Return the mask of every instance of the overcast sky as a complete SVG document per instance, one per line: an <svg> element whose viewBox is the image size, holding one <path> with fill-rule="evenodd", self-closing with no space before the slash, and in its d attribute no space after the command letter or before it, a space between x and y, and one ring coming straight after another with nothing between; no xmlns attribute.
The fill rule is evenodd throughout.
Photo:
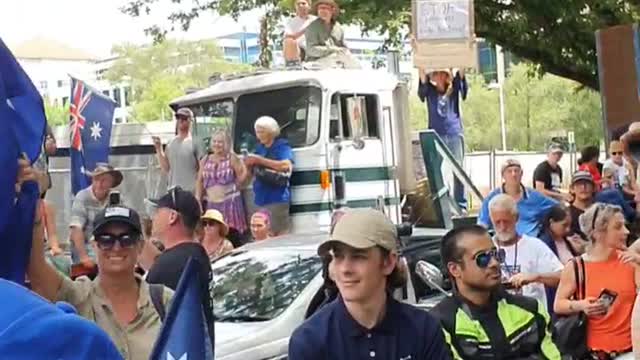
<svg viewBox="0 0 640 360"><path fill-rule="evenodd" d="M10 47L37 36L42 36L61 41L75 48L82 49L101 57L107 57L113 44L124 42L144 43L150 41L143 32L144 28L153 23L166 24L166 16L171 10L170 0L161 0L159 5L155 5L155 13L144 19L133 18L120 12L119 7L128 1L124 0L0 0L0 36ZM259 15L256 11L245 15L237 23L229 18L216 16L215 14L204 14L195 22L187 33L178 32L170 35L172 37L192 39L210 38L242 30L245 25L248 31L257 31Z"/></svg>

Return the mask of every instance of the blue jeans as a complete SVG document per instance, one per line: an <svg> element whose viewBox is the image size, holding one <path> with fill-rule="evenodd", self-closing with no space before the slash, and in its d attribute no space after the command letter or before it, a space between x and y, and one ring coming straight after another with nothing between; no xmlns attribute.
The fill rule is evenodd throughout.
<svg viewBox="0 0 640 360"><path fill-rule="evenodd" d="M463 135L441 135L440 137L446 145L453 156L460 166L464 169L464 139ZM466 210L467 208L467 203L465 191L464 186L457 176L454 176L454 197L461 209Z"/></svg>

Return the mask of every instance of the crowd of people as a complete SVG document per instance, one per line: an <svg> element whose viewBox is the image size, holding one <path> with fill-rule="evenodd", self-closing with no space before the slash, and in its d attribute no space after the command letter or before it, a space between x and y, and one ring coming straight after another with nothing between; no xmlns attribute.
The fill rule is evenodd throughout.
<svg viewBox="0 0 640 360"><path fill-rule="evenodd" d="M399 255L397 229L383 213L372 209L343 209L333 217L330 238L319 246L317 254L328 262L327 274L340 296L324 306L294 332L289 345L289 359L415 358L419 359L522 358L560 359L565 350L552 336L553 320L581 313L588 319L584 343L588 351L583 358L606 359L632 353L633 345L632 324L638 322L634 311L640 266L640 244L630 242L629 224L636 221L635 171L630 160L617 154L620 146L615 140L609 148L611 157L600 169L590 156L591 149L584 149L579 170L572 174L567 191L562 188L563 178L559 163L563 154L561 146L549 145L548 157L534 172L532 187L524 186L522 164L510 158L501 166L503 184L485 198L476 225L462 226L451 231L442 239L440 251L443 267L452 284L452 293L428 313L397 301L392 291L405 285L407 278L406 264ZM255 174L270 169L278 177L293 169L292 150L279 136L277 121L264 116L254 123L259 144L253 155L236 156L230 149L227 134L218 131L213 136L209 153L198 155L189 132L193 114L181 109L176 115L179 133L165 148L156 145L157 155L170 180L168 192L158 199L148 199L146 220L114 194L113 188L123 181L123 174L107 164L99 164L92 173L92 185L76 195L70 227L75 263L100 270L92 276L64 276L47 259L46 208L39 206L34 226L33 244L27 274L31 290L48 300L69 302L81 316L93 322L106 333L124 359L147 359L187 260L195 259L200 273L203 308L213 342L214 322L210 292L211 261L231 251L235 245L228 237L231 232L250 232L256 242L287 230L290 187L279 187ZM248 218L240 192L248 176L254 176L255 203L262 207ZM21 181L30 179L30 173L40 174L22 160ZM191 158L191 177L171 173L184 166Z"/></svg>
<svg viewBox="0 0 640 360"><path fill-rule="evenodd" d="M584 312L588 320L584 358L607 359L630 353L632 349L632 321L640 263L638 252L637 233L632 233L637 227L638 185L635 178L637 163L624 151L624 144L616 140L609 144L609 159L599 164L600 150L593 146L582 149L577 171L571 175L567 190L563 189L563 175L560 163L564 149L558 144L550 144L547 159L537 166L533 175L532 188L522 182L522 165L517 160L507 160L502 167L503 184L484 199L477 223L492 233L492 255L496 261L488 261L499 269L502 288L530 299L536 299L542 306L540 312L557 319ZM484 230L468 229L471 235L477 235ZM472 297L465 300L479 305Z"/></svg>
<svg viewBox="0 0 640 360"><path fill-rule="evenodd" d="M223 131L213 132L208 152L201 152L191 133L193 114L188 108L176 110L177 135L164 147L158 138L153 139L159 163L168 180L167 192L158 199L146 199L144 205L128 206L128 200L116 190L125 179L123 173L107 163L99 163L90 174L92 184L76 194L73 200L69 225L70 264L59 264L64 252L58 238L52 213L41 199L36 216L32 249L27 272L28 283L33 291L51 302L63 301L75 307L77 314L97 324L109 337L124 359L148 359L162 325L163 317L187 263L191 258L196 262L199 274L203 306L212 343L214 334L213 304L211 298L211 262L249 241L264 241L289 231L290 176L293 169L293 152L288 142L280 137L280 127L275 119L265 116L256 119L255 128L258 143L254 153L238 156L231 150L229 136ZM42 159L32 166L22 160L18 189L24 181L37 180L44 196L50 182L44 185L43 177L48 179L46 154L54 153L52 138L46 137ZM253 196L257 210L251 214L247 213L242 192L251 176L253 180ZM140 213L133 208L145 208Z"/></svg>

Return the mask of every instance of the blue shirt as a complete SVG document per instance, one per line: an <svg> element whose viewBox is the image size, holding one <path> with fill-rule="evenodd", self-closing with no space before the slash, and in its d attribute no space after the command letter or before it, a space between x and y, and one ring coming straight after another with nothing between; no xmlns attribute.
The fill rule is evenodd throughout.
<svg viewBox="0 0 640 360"><path fill-rule="evenodd" d="M437 320L426 312L410 305L399 302L391 297L388 298L385 316L381 323L368 330L357 323L348 312L342 298L338 297L335 301L327 305L296 329L290 338L288 360L369 360L373 359L390 360L408 359L413 360L451 360L450 350L445 343L443 332Z"/></svg>
<svg viewBox="0 0 640 360"><path fill-rule="evenodd" d="M625 218L629 222L633 222L636 216L636 212L634 208L625 200L623 195L621 191L616 188L605 188L595 194L595 203L603 203L612 205L616 205L622 208Z"/></svg>
<svg viewBox="0 0 640 360"><path fill-rule="evenodd" d="M56 306L25 288L14 283L0 279L0 296L2 300L2 310L0 314L0 352L2 359L20 359L24 360L57 359L73 360L98 359L118 360L122 357L108 335L94 323L75 314L75 310L71 305L60 303Z"/></svg>
<svg viewBox="0 0 640 360"><path fill-rule="evenodd" d="M290 184L282 187L277 187L264 183L257 178L256 178L253 184L254 196L254 201L257 206L264 206L277 203L286 203L290 202ZM274 141L270 148L266 148L263 144L258 144L255 151L255 154L269 159L278 161L289 160L293 165L293 151L286 139L279 138Z"/></svg>
<svg viewBox="0 0 640 360"><path fill-rule="evenodd" d="M426 99L429 119L429 128L434 130L438 135L442 136L463 135L463 130L459 106L459 99L461 94L464 101L468 92L468 86L466 78L462 80L458 72L452 82L453 89L450 95L439 94L435 87L430 81L428 77L426 83L419 82L418 95L423 103Z"/></svg>
<svg viewBox="0 0 640 360"><path fill-rule="evenodd" d="M522 198L518 201L517 205L519 216L516 226L516 230L518 234L537 237L539 233L539 225L547 211L559 203L554 200L545 196L541 193L535 190L522 186L523 194ZM504 188L501 187L494 190L484 199L480 213L479 212L477 223L484 226L491 230L494 226L491 222L489 212L489 201L499 194L504 193Z"/></svg>

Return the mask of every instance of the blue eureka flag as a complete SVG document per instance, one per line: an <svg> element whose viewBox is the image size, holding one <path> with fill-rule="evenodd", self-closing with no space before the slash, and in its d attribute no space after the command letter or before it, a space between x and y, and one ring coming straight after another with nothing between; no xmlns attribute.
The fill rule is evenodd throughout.
<svg viewBox="0 0 640 360"><path fill-rule="evenodd" d="M190 257L183 271L164 323L153 350L150 360L178 360L201 359L211 359L214 353L209 334L205 315L203 310L202 297L198 271L196 262Z"/></svg>
<svg viewBox="0 0 640 360"><path fill-rule="evenodd" d="M74 195L81 190L89 186L90 182L89 174L95 169L97 163L108 163L110 147L111 132L114 112L117 105L114 101L80 80L72 78L71 88L70 121L71 188Z"/></svg>
<svg viewBox="0 0 640 360"><path fill-rule="evenodd" d="M0 134L0 167L2 171L0 178L0 245L3 249L0 253L0 277L20 283L24 283L25 273L31 247L33 219L39 194L37 183L25 183L20 194L16 194L15 187L18 169L17 160L24 154L32 163L39 157L45 133L46 123L43 101L38 91L4 42L0 38L0 123L2 127Z"/></svg>

